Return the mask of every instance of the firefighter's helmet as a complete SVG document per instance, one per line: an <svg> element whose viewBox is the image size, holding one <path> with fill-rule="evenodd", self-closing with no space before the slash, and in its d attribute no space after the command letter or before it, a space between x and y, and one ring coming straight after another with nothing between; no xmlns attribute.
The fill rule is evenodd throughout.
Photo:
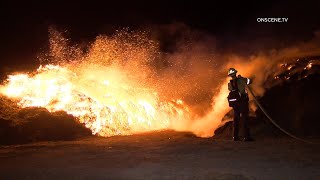
<svg viewBox="0 0 320 180"><path fill-rule="evenodd" d="M237 72L238 71L234 68L230 68L228 71L228 76L234 76Z"/></svg>

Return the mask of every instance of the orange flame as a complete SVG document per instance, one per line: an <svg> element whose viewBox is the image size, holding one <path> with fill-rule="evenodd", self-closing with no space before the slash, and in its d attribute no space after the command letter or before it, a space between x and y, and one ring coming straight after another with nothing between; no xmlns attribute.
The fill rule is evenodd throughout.
<svg viewBox="0 0 320 180"><path fill-rule="evenodd" d="M9 97L18 99L20 107L27 107L34 106L47 108L50 112L62 110L78 118L81 123L85 123L86 127L90 128L93 134L97 134L102 136L125 135L147 131L166 129L170 127L172 121L176 119L188 117L188 108L180 105L184 103L180 100L169 102L160 102L156 92L151 89L139 87L129 83L125 84L119 71L115 68L105 69L104 76L98 76L99 73L87 67L83 74L78 75L66 67L54 65L47 65L38 67L37 73L33 76L26 74L10 75L7 84L1 88L1 92ZM90 77L84 78L87 73L95 76Z"/></svg>
<svg viewBox="0 0 320 180"><path fill-rule="evenodd" d="M159 57L159 45L140 33L129 34L121 31L111 37L103 36L98 36L94 42L82 49L77 46L70 46L68 41L57 31L50 29L50 47L49 56L40 59L44 66L40 66L37 71L27 74L10 75L4 85L0 86L0 93L17 100L19 106L24 107L36 106L45 108L52 112L57 111L64 111L74 116L94 133L103 136L126 135L150 131L168 129L173 129L179 131L192 131L196 136L208 137L213 135L215 129L224 124L221 120L230 109L226 104L227 88L224 82L219 88L219 92L212 98L212 106L204 116L200 116L189 108L181 99L188 97L189 93L193 93L193 89L186 88L184 79L175 80L176 72L173 77L171 72L179 68L179 64L174 68L167 71L157 71L157 61ZM199 76L191 82L196 82L203 76ZM168 79L159 77L163 72ZM180 80L184 81L176 85L175 83ZM180 94L174 91L183 91Z"/></svg>
<svg viewBox="0 0 320 180"><path fill-rule="evenodd" d="M156 89L147 82L152 73L146 65L149 61L153 59L157 51L157 44L139 33L133 35L125 32L120 32L113 37L98 36L95 41L89 46L87 53L75 46L69 46L68 40L63 37L62 34L53 29L49 29L50 35L50 61L44 66L40 66L37 71L31 74L24 74L10 75L5 84L1 87L0 92L9 97L18 100L18 105L22 107L28 107L32 106L45 108L52 112L61 110L73 115L82 123L92 130L92 134L97 134L103 136L126 135L148 131L159 130L171 128L174 121L177 121L189 119L190 115L188 107L183 104L182 100L161 100Z"/></svg>

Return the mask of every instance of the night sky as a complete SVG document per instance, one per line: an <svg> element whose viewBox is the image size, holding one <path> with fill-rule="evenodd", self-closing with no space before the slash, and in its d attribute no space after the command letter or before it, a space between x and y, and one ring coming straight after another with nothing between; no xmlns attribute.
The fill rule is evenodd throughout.
<svg viewBox="0 0 320 180"><path fill-rule="evenodd" d="M218 38L222 47L232 48L232 44L241 41L250 43L259 39L275 39L280 42L288 43L307 40L312 38L315 31L320 31L320 20L319 16L320 2L314 1L300 1L298 2L286 1L279 2L275 1L256 2L223 0L210 2L200 1L192 1L188 2L180 1L140 1L128 2L119 0L117 1L77 1L65 2L61 1L39 2L31 1L25 2L13 1L1 2L0 10L1 16L1 48L0 52L1 64L1 68L11 66L15 63L23 66L32 63L39 52L44 51L48 43L48 27L54 25L59 28L68 30L72 40L77 41L89 41L93 39L98 35L102 33L108 34L121 27L128 27L132 29L150 25L160 25L178 22L183 23L193 29L201 31ZM256 17L285 17L289 18L289 23L257 23Z"/></svg>

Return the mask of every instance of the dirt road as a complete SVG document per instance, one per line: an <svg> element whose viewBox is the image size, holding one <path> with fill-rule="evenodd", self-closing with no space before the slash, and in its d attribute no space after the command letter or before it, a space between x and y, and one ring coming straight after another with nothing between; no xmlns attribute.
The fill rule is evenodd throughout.
<svg viewBox="0 0 320 180"><path fill-rule="evenodd" d="M0 147L0 179L97 179L320 179L320 145L306 144L289 139L268 139L252 142L233 142L228 140L208 138L209 139L197 138L187 133L180 133L167 131L140 135L120 137L102 138L94 137L76 141L56 142L46 142L31 144Z"/></svg>

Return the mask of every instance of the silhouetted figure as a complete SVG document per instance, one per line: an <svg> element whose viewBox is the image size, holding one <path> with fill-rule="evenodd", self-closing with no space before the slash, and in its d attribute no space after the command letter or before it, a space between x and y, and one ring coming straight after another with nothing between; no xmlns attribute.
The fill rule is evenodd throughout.
<svg viewBox="0 0 320 180"><path fill-rule="evenodd" d="M246 85L250 84L250 79L248 78L241 77L239 74L237 77L237 70L233 68L230 68L228 72L228 76L232 78L228 84L228 88L230 92L228 97L229 105L229 106L233 108L234 113L233 130L233 140L235 141L239 141L239 129L240 117L242 121L244 129L244 141L253 141L253 140L250 135L250 132L248 124L249 103L249 99L248 94L246 90Z"/></svg>

